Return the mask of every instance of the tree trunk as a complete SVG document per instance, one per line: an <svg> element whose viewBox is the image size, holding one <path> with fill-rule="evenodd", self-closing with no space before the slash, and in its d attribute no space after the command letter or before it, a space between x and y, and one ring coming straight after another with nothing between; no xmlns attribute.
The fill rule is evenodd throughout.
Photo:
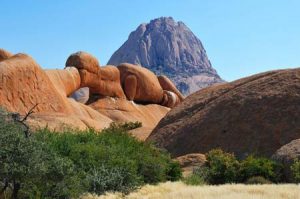
<svg viewBox="0 0 300 199"><path fill-rule="evenodd" d="M18 197L18 192L20 188L20 183L15 182L15 179L13 182L13 188L12 199L17 199Z"/></svg>

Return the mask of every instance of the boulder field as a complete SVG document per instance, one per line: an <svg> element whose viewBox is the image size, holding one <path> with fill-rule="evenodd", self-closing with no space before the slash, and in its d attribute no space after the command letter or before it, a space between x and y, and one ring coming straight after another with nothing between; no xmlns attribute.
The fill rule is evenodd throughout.
<svg viewBox="0 0 300 199"><path fill-rule="evenodd" d="M102 129L109 126L110 122L119 122L140 121L144 126L134 133L144 138L148 135L162 117L174 106L178 104L183 99L177 95L179 91L176 88L170 81L168 85L161 86L158 78L150 71L141 67L133 67L128 64L122 64L119 66L107 66L101 67L97 59L88 53L80 52L72 54L67 60L65 69L61 70L44 70L29 56L25 54L18 54L14 55L2 49L0 51L0 106L5 109L12 112L17 112L24 116L32 107L38 104L34 110L34 114L30 115L28 121L31 127L41 128L47 126L52 129L60 130L65 127L83 129L88 128ZM169 90L164 90L164 88L169 88Z"/></svg>
<svg viewBox="0 0 300 199"><path fill-rule="evenodd" d="M231 152L241 158L251 154L255 154L261 156L271 157L280 147L300 138L300 68L292 69L272 71L259 74L227 83L212 86L201 90L187 97L184 101L174 108L161 120L147 139L148 141L152 141L161 147L169 151L173 157L177 157L192 153L205 153L214 148L220 148L227 152ZM282 155L290 145L287 146L277 153Z"/></svg>

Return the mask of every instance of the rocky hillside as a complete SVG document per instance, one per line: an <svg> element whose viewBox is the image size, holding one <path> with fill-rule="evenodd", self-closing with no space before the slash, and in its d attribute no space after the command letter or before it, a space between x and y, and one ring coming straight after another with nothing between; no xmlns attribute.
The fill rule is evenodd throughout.
<svg viewBox="0 0 300 199"><path fill-rule="evenodd" d="M250 154L264 155L268 157L275 153L277 149L293 140L300 138L300 120L299 116L300 108L299 104L300 96L300 68L286 70L272 71L245 78L229 83L209 87L201 90L187 97L184 101L169 112L158 124L148 139L167 149L175 157L191 153L204 153L215 148L220 148L226 151L235 153L238 157L244 157Z"/></svg>
<svg viewBox="0 0 300 199"><path fill-rule="evenodd" d="M151 21L147 24L142 24L134 31L130 34L128 40L113 54L108 63L108 64L117 65L121 63L126 62L141 65L149 69L158 75L164 74L170 78L176 85L179 90L185 95L187 95L200 89L216 83L222 82L216 71L212 66L206 54L206 52L201 42L183 22L176 22L172 17L162 17Z"/></svg>

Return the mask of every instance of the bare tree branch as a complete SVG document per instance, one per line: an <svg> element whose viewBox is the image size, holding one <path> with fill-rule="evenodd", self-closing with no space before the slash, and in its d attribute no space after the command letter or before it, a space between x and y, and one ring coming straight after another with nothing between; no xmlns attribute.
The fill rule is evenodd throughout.
<svg viewBox="0 0 300 199"><path fill-rule="evenodd" d="M34 109L40 104L38 103L34 105L26 114L23 119L20 118L20 114L18 113L14 113L13 112L12 117L14 121L19 123L25 128L24 131L26 137L29 137L30 133L29 130L30 130L28 125L25 122L30 115L34 113Z"/></svg>
<svg viewBox="0 0 300 199"><path fill-rule="evenodd" d="M40 104L38 103L36 104L31 108L20 122L22 122L26 121L26 120L30 115L34 113L34 109Z"/></svg>

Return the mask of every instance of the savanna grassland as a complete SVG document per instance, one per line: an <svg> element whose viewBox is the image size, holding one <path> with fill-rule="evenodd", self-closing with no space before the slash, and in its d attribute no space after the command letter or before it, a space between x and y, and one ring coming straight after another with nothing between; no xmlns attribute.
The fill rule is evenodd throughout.
<svg viewBox="0 0 300 199"><path fill-rule="evenodd" d="M109 193L105 195L101 196L86 195L81 199L117 199L121 198L132 199L199 199L264 199L300 199L300 185L292 184L284 184L252 185L236 184L214 185L193 186L187 185L181 182L167 182L156 185L147 185L143 187L135 192L133 192L126 196L122 196L122 194L118 193Z"/></svg>

